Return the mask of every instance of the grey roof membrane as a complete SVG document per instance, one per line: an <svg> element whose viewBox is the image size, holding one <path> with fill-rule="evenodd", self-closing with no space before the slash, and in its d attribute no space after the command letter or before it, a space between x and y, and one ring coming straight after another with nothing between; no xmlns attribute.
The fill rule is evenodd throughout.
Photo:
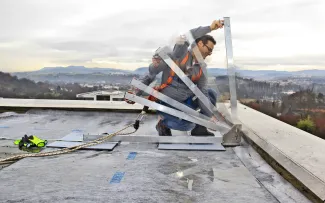
<svg viewBox="0 0 325 203"><path fill-rule="evenodd" d="M73 153L56 156L36 158L25 158L0 170L0 202L120 202L251 202L310 202L282 178L248 145L243 142L243 146L228 148L224 151L193 151L159 150L156 144L122 142L111 151L79 150ZM105 132L113 132L133 122L138 114L132 113L62 111L58 110L31 110L24 114L6 113L0 115L0 136L14 139L19 138L25 134L34 134L43 139L59 139L72 132L81 131L92 134L99 134ZM157 120L156 115L147 115L135 135L145 135L158 136L155 127ZM0 158L4 156L4 152L15 153L20 152L11 141L0 140ZM175 136L181 133L173 132Z"/></svg>

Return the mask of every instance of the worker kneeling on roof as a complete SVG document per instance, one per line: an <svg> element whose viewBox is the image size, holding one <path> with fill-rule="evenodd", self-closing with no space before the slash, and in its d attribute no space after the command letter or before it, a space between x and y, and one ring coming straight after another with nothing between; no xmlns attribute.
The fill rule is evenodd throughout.
<svg viewBox="0 0 325 203"><path fill-rule="evenodd" d="M189 78L201 91L206 97L210 99L211 103L215 105L217 100L217 94L214 90L207 87L207 77L202 73L202 69L194 53L194 49L197 49L202 55L203 59L212 54L216 42L213 37L206 34L212 31L223 27L223 20L214 20L210 26L202 26L190 30L197 46L190 45L186 38L181 36L174 48L168 55ZM162 78L161 85L155 88L156 90L169 97L194 109L200 108L200 113L210 117L212 122L217 122L217 119L198 98L194 100L195 95L189 88L165 62L160 58L158 54L155 54L149 67L149 73L143 77L140 81L148 86L153 82L158 74L162 71ZM171 136L171 129L182 131L191 131L191 135L198 136L202 135L207 136L214 136L214 134L208 131L206 127L190 122L160 111L157 111L160 118L156 126L159 136ZM156 99L156 102L171 108L175 108L162 101ZM134 93L138 96L142 95L144 91L138 90ZM135 103L133 101L127 100L128 103L133 104Z"/></svg>

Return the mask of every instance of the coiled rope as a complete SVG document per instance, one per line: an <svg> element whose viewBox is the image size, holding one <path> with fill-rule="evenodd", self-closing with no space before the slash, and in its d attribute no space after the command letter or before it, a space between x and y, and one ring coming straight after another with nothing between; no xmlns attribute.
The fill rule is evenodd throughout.
<svg viewBox="0 0 325 203"><path fill-rule="evenodd" d="M79 149L86 147L92 146L103 143L104 142L108 140L114 136L119 134L122 135L126 135L131 134L137 131L137 127L134 126L134 124L130 124L118 131L107 135L87 143L82 144L77 146L66 148L50 152L46 152L31 154L23 154L17 155L3 159L0 160L0 165L4 164L8 164L20 159L28 157L41 157L57 155L68 153L70 153ZM135 129L133 132L123 133L119 133L125 130L130 127L135 127Z"/></svg>

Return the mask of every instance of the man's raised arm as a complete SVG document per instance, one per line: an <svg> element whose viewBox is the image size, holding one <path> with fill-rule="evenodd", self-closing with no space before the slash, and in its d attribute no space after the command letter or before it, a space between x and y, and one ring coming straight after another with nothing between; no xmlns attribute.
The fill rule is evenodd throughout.
<svg viewBox="0 0 325 203"><path fill-rule="evenodd" d="M148 72L145 76L140 79L141 80L139 81L148 86L153 82L158 74L162 71L168 67L160 58L154 55L154 56L152 59L152 63L149 65ZM141 96L143 93L143 91L139 90L137 90L136 93L137 96Z"/></svg>
<svg viewBox="0 0 325 203"><path fill-rule="evenodd" d="M174 59L178 59L184 57L184 53L187 53L188 48L190 45L189 39L187 39L191 37L187 35L190 34L191 34L192 40L196 41L195 40L209 33L214 30L216 30L223 27L223 20L214 20L211 24L210 26L200 26L189 30L189 32L184 34L177 37L176 42L174 46L172 54L173 58ZM191 42L194 43L196 42Z"/></svg>

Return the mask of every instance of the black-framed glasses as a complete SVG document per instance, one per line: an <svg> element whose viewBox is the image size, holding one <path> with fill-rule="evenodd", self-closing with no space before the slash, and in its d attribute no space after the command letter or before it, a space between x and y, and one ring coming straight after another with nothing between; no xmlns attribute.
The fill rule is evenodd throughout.
<svg viewBox="0 0 325 203"><path fill-rule="evenodd" d="M208 46L205 44L203 45L206 46L209 52L212 53L213 49Z"/></svg>

